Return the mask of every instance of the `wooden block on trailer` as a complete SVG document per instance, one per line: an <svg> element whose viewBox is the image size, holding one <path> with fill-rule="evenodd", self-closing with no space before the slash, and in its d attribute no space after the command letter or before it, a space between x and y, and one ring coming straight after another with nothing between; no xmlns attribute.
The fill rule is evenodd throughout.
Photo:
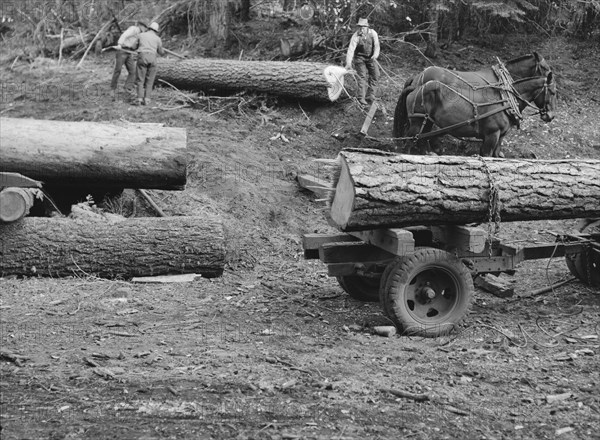
<svg viewBox="0 0 600 440"><path fill-rule="evenodd" d="M514 294L514 287L509 283L502 279L489 274L481 274L474 279L475 286L479 287L484 290L496 296L501 298L512 297Z"/></svg>
<svg viewBox="0 0 600 440"><path fill-rule="evenodd" d="M363 241L382 249L396 256L403 256L413 253L415 248L415 241L413 235L409 230L398 228L394 228L392 229L377 229L365 231L354 231L348 233Z"/></svg>
<svg viewBox="0 0 600 440"><path fill-rule="evenodd" d="M487 241L487 233L483 228L477 227L470 227L459 225L447 225L443 226L433 226L431 227L435 240L442 242L446 248L454 248L462 251L466 251L478 254L483 252L485 250Z"/></svg>

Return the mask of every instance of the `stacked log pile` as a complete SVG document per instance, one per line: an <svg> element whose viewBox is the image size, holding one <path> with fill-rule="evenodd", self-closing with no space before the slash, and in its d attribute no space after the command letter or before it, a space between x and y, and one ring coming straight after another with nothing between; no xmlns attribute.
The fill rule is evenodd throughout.
<svg viewBox="0 0 600 440"><path fill-rule="evenodd" d="M186 183L186 129L163 127L159 124L135 124L51 121L2 118L0 124L2 143L0 150L0 187L2 191L0 221L0 275L82 276L93 275L111 278L193 273L213 278L222 274L225 260L223 225L220 218L208 214L198 217L127 218L74 207L70 217L24 217L14 214L28 211L30 206L20 206L33 199L32 194L41 194L37 180L53 187L67 189L94 188L183 189ZM72 215L84 212L76 218Z"/></svg>

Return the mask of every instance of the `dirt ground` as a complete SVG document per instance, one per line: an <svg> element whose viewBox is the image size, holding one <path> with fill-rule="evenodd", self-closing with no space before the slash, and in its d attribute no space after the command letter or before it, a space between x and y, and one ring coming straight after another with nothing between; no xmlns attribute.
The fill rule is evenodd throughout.
<svg viewBox="0 0 600 440"><path fill-rule="evenodd" d="M544 295L526 296L537 289L570 277L563 257L522 263L513 278L515 297L500 299L477 289L473 310L458 333L434 339L375 336L372 327L389 324L377 303L360 303L345 294L320 261L304 261L300 239L304 233L331 231L323 215L325 205L297 186L295 176L301 172L324 174L314 158L335 158L342 147L364 145L357 134L366 114L349 100L320 106L246 94L231 100L204 97L195 108L183 107L184 97L169 89L158 89L152 106L134 107L120 99L113 103L108 88L113 59L109 54L86 61L83 70L39 58L30 64L6 62L2 65L2 116L68 120L155 122L188 129L189 181L185 192L150 192L168 215L192 215L207 210L220 214L226 227L228 258L224 276L185 284L147 285L97 279L93 274L77 274L67 279L0 279L1 396L0 419L2 439L156 438L259 439L536 439L541 438L592 439L600 433L600 291L575 280ZM538 50L557 73L560 97L556 119L548 125L531 115L519 130L509 133L503 149L507 157L568 158L600 158L599 47L557 39L540 42L516 39L500 41L493 50L471 45L450 47L435 63L464 70ZM383 56L382 99L388 114L378 113L368 134L376 139L391 137L393 109L403 81L428 63L408 45ZM576 221L502 223L500 237L515 244L555 240L552 234L572 231ZM424 395L424 400L398 397L389 390ZM125 196L117 210L128 214L132 202ZM289 141L270 139L282 131Z"/></svg>

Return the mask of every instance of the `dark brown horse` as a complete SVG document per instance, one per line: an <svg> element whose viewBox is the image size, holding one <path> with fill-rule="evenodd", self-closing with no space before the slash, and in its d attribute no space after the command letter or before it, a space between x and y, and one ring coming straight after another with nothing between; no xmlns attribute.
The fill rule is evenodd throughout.
<svg viewBox="0 0 600 440"><path fill-rule="evenodd" d="M499 83L499 79L492 67L482 69L478 71L456 71L434 66L427 68L420 74L410 78L405 84L395 110L393 133L394 137L398 138L403 137L407 128L406 107L406 99L409 93L421 86L427 82L435 80L456 89L461 89L466 86L475 89ZM546 60L535 51L531 54L524 55L509 61L504 65L514 80L538 76L545 76L551 69Z"/></svg>
<svg viewBox="0 0 600 440"><path fill-rule="evenodd" d="M456 137L473 137L483 140L480 152L482 156L498 157L502 140L511 127L518 124L518 119L511 114L510 95L514 96L520 114L527 106L538 108L542 121L549 122L553 119L556 105L556 85L551 70L547 75L521 79L513 82L509 90L504 90L498 86L473 89L463 86L462 88L450 86L440 81L429 81L407 95L406 101L408 128L404 136L409 137L427 135L435 124L445 134L449 134Z"/></svg>

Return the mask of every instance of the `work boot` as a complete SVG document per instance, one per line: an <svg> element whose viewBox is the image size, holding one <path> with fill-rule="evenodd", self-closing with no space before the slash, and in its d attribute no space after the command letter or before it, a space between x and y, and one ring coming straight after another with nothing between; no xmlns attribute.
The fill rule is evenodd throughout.
<svg viewBox="0 0 600 440"><path fill-rule="evenodd" d="M368 102L364 99L366 98L360 98L359 101L360 104L364 106L367 106L368 104Z"/></svg>
<svg viewBox="0 0 600 440"><path fill-rule="evenodd" d="M135 99L132 103L132 105L138 106L143 105L143 100L139 98L137 99Z"/></svg>

